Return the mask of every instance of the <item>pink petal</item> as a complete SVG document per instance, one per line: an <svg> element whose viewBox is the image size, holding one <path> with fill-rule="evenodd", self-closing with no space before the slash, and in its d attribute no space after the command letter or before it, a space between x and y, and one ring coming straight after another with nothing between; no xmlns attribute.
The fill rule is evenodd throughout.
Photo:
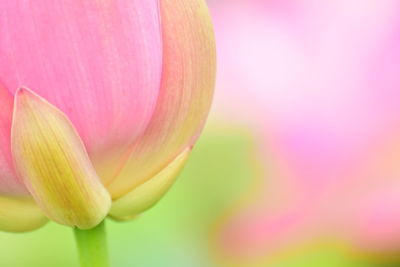
<svg viewBox="0 0 400 267"><path fill-rule="evenodd" d="M68 1L43 0L39 1L27 0L0 1L0 77L8 88L13 91L22 86L27 86L56 106L70 118L83 140L91 156L96 156L105 151L118 147L131 141L141 133L147 125L155 106L158 95L161 74L162 48L160 32L158 2L154 0Z"/></svg>
<svg viewBox="0 0 400 267"><path fill-rule="evenodd" d="M154 176L163 169L187 147L193 145L203 126L208 113L213 95L215 76L215 45L213 31L206 4L203 0L174 0L172 1L160 1L160 6L163 42L163 76L161 82L160 94L155 112L149 125L145 132L126 154L127 160L120 172L115 175L116 179L109 186L112 196L116 199Z"/></svg>
<svg viewBox="0 0 400 267"><path fill-rule="evenodd" d="M0 84L0 151L0 194L10 194L15 195L28 193L25 188L23 184L18 180L14 171L12 160L11 151L10 139L11 133L11 126L13 107L13 98L12 96L3 85Z"/></svg>

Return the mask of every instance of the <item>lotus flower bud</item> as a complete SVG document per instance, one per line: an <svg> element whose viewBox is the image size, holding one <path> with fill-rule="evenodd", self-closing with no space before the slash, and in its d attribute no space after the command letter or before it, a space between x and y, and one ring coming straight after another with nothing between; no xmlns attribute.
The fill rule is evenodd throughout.
<svg viewBox="0 0 400 267"><path fill-rule="evenodd" d="M212 100L215 75L215 48L212 27L204 0L132 0L86 1L17 0L0 2L0 111L0 230L25 231L34 229L44 224L48 218L65 225L87 229L94 227L108 215L119 220L133 218L155 204L167 191L184 165L205 122Z"/></svg>

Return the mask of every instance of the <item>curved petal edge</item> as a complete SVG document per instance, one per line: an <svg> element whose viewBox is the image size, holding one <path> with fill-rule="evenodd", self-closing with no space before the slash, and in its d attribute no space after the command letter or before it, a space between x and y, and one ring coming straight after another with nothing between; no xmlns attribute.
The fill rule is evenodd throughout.
<svg viewBox="0 0 400 267"><path fill-rule="evenodd" d="M183 168L189 157L191 149L186 149L165 168L154 177L127 194L113 202L110 212L110 217L117 220L123 221L132 219L141 213L151 208L163 197L172 185Z"/></svg>
<svg viewBox="0 0 400 267"><path fill-rule="evenodd" d="M14 100L12 95L0 81L0 195L14 196L21 195L19 196L28 195L29 197L29 193L26 189L22 182L18 179L14 169L12 157L11 152L11 147L10 143L11 139L11 129L13 110L13 102Z"/></svg>
<svg viewBox="0 0 400 267"><path fill-rule="evenodd" d="M0 196L0 230L4 231L13 232L26 232L34 230L41 227L46 224L48 220L33 200L34 199L23 197L8 197Z"/></svg>

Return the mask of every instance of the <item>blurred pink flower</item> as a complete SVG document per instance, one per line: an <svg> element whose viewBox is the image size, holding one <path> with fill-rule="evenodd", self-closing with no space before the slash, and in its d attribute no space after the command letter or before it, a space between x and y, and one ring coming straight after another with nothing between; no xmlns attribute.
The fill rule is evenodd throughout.
<svg viewBox="0 0 400 267"><path fill-rule="evenodd" d="M258 137L265 168L265 187L251 205L237 213L226 222L222 235L223 245L226 251L236 255L271 253L274 249L308 239L324 236L347 240L361 248L374 250L397 249L400 244L400 173L400 77L399 73L400 65L400 2L393 0L374 1L346 0L274 0L268 1L239 0L235 1L214 1L211 8L215 23L220 65L214 116L224 120L243 123L252 128Z"/></svg>
<svg viewBox="0 0 400 267"><path fill-rule="evenodd" d="M117 219L129 219L152 205L170 186L201 131L211 103L215 71L215 57L213 33L206 5L203 0L144 1L138 0L88 1L16 0L0 2L0 79L2 83L0 90L0 228L8 230L28 230L42 224L41 214L30 199L30 194L48 217L63 224L87 228L99 223L110 210L110 198L114 201L110 214ZM16 208L10 209L11 202Z"/></svg>

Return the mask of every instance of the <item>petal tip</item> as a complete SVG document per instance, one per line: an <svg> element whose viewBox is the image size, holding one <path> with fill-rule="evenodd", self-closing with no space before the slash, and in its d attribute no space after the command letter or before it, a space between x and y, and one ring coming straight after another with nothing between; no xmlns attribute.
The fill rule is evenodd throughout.
<svg viewBox="0 0 400 267"><path fill-rule="evenodd" d="M23 101L28 101L32 99L38 99L42 101L46 101L45 100L33 91L27 87L23 86L18 88L15 94L15 103L17 104L22 102Z"/></svg>

